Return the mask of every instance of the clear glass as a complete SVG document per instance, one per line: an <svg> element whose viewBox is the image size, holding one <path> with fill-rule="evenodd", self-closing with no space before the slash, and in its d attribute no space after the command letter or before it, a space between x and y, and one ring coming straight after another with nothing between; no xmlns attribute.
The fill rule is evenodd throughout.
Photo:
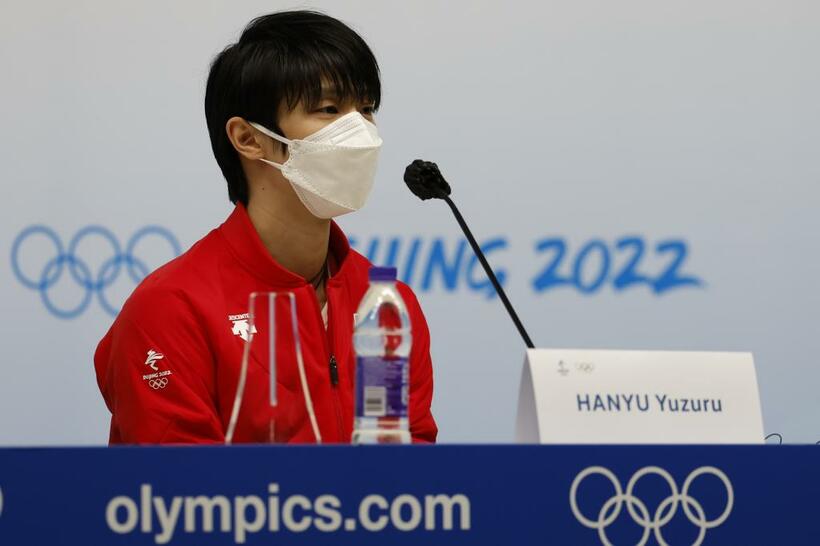
<svg viewBox="0 0 820 546"><path fill-rule="evenodd" d="M255 292L250 294L247 317L242 316L233 322L237 332L245 341L238 384L225 440L225 444L231 444L234 439L245 394L249 362L252 357L260 362L267 362L269 372L268 393L268 402L271 416L275 415L275 410L278 404L277 385L277 368L282 362L282 344L277 344L277 335L287 335L293 353L308 413L317 443L321 443L321 438L306 377L302 348L299 333L299 322L295 295L291 292ZM270 417L268 425L267 443L277 443L275 417ZM286 305L276 305L281 300L285 301Z"/></svg>

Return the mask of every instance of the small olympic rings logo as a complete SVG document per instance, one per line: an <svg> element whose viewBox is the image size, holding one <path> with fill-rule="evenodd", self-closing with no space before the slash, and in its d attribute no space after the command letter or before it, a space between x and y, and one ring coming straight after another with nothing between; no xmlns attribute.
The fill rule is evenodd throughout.
<svg viewBox="0 0 820 546"><path fill-rule="evenodd" d="M575 365L576 369L581 372L590 373L594 371L595 367L594 363L590 362L577 362Z"/></svg>
<svg viewBox="0 0 820 546"><path fill-rule="evenodd" d="M149 385L152 389L156 390L164 388L167 386L169 380L167 378L163 377L158 379L153 379L149 381Z"/></svg>
<svg viewBox="0 0 820 546"><path fill-rule="evenodd" d="M14 274L21 283L28 288L39 292L43 303L49 312L60 318L69 319L79 316L86 310L95 294L102 308L114 317L119 312L105 294L105 289L114 283L124 268L133 282L138 283L151 272L144 261L136 256L137 248L142 240L150 236L162 238L167 243L172 253L169 259L180 255L180 244L171 232L159 226L147 226L134 233L125 246L124 252L116 237L106 228L94 225L83 228L76 233L66 248L54 230L44 225L34 225L23 230L16 238L12 246L11 263ZM35 237L45 238L53 247L53 253L46 260L38 275L33 277L24 273L20 263L20 250ZM66 270L74 283L83 290L80 302L71 308L58 307L49 292L61 278ZM83 241L93 237L102 240L111 250L110 255L101 265L98 270L93 272L87 262L78 256L78 248Z"/></svg>
<svg viewBox="0 0 820 546"><path fill-rule="evenodd" d="M730 481L724 472L714 467L708 466L701 467L691 472L685 480L680 492L672 476L664 469L654 466L645 467L637 471L628 482L625 493L616 475L607 468L599 466L591 466L580 472L573 481L570 490L570 505L573 513L580 523L589 528L597 530L600 541L605 546L612 546L605 530L617 519L625 505L630 516L637 524L643 527L643 534L636 546L645 546L652 532L660 546L669 546L662 534L662 528L674 518L680 505L689 521L699 528L699 533L692 546L699 546L703 542L707 530L723 524L731 513L734 501L734 492ZM709 474L715 476L723 483L727 493L726 505L722 513L713 520L708 520L702 505L697 500L689 495L689 490L696 478ZM578 487L586 477L597 474L603 476L611 482L614 488L614 495L603 504L595 519L586 517L578 507L577 498ZM670 489L670 495L659 504L652 516L644 502L632 494L640 478L652 474L658 475L666 481Z"/></svg>

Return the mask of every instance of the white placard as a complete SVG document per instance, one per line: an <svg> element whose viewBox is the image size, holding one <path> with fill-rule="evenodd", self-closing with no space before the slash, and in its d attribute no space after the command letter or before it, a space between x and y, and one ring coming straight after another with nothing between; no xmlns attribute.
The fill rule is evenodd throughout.
<svg viewBox="0 0 820 546"><path fill-rule="evenodd" d="M522 443L615 444L672 444L681 443L724 444L763 444L764 436L757 381L751 353L634 351L537 349L527 352L522 378L515 440Z"/></svg>

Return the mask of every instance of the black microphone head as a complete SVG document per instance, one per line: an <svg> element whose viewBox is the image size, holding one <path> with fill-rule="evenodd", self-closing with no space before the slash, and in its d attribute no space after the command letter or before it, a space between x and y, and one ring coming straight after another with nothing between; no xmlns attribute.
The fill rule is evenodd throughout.
<svg viewBox="0 0 820 546"><path fill-rule="evenodd" d="M450 195L451 189L449 185L443 177L435 163L417 159L407 166L404 175L404 180L411 191L422 200L434 198L440 199Z"/></svg>

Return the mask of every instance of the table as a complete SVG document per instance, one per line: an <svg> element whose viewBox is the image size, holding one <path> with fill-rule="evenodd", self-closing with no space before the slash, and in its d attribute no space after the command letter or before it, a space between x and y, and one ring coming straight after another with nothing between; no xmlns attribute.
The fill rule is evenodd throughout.
<svg viewBox="0 0 820 546"><path fill-rule="evenodd" d="M68 448L0 448L0 544L9 546L156 544L192 545L229 544L530 545L670 544L675 545L820 545L820 446L609 446L441 445L431 446L259 446Z"/></svg>

